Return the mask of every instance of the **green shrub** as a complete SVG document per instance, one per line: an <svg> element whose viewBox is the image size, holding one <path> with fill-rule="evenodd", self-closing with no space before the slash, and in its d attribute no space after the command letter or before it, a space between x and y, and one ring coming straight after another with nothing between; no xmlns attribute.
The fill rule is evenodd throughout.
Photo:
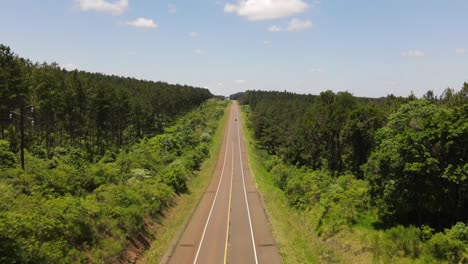
<svg viewBox="0 0 468 264"><path fill-rule="evenodd" d="M394 243L397 250L396 254L407 257L416 258L421 254L423 245L421 239L420 240L421 234L421 230L418 228L413 226L405 227L399 225L389 229L385 232L389 239Z"/></svg>
<svg viewBox="0 0 468 264"><path fill-rule="evenodd" d="M46 148L40 145L34 145L30 147L29 150L31 154L41 159L46 159L47 157L47 153Z"/></svg>
<svg viewBox="0 0 468 264"><path fill-rule="evenodd" d="M268 172L272 172L271 171L275 166L280 164L282 163L281 159L277 156L276 155L272 155L267 157L265 163L265 167Z"/></svg>
<svg viewBox="0 0 468 264"><path fill-rule="evenodd" d="M208 143L206 142L211 142L212 137L211 137L210 133L206 132L205 132L201 135L200 140L200 141L204 142Z"/></svg>
<svg viewBox="0 0 468 264"><path fill-rule="evenodd" d="M0 169L3 168L13 168L17 162L15 155L13 152L9 151L9 142L5 140L0 140Z"/></svg>
<svg viewBox="0 0 468 264"><path fill-rule="evenodd" d="M441 232L434 235L429 241L429 245L431 253L438 259L445 259L449 261L449 263L464 263L468 262L468 226L463 223L458 223L450 229L446 229L444 233Z"/></svg>
<svg viewBox="0 0 468 264"><path fill-rule="evenodd" d="M165 168L161 173L161 178L163 182L172 187L177 194L179 194L187 191L187 183L186 181L190 178L191 174L185 167L181 161L175 161Z"/></svg>
<svg viewBox="0 0 468 264"><path fill-rule="evenodd" d="M296 188L299 188L299 186L294 186L294 184L290 184L292 185L287 188L288 183L290 180L290 175L291 173L289 168L285 165L281 163L279 163L271 168L272 177L273 181L280 189L284 190L288 189L289 193L294 193ZM298 202L292 202L292 204L296 204ZM298 191L301 192L302 194L302 191Z"/></svg>

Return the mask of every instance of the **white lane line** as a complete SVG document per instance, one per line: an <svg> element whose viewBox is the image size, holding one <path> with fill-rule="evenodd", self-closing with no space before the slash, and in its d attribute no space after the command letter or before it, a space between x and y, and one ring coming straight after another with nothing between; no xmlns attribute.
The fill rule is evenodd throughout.
<svg viewBox="0 0 468 264"><path fill-rule="evenodd" d="M240 120L239 115L239 111L238 108L236 112L237 114L237 121L238 119L237 126L238 137L239 149L239 154L241 169L243 185L245 201L246 202L247 210L249 221L251 236L254 253L255 259L255 263L258 264L258 260L257 255L253 230L250 213L249 205L247 197L246 187L245 186L244 173L242 161L242 154L240 140L240 124L239 126Z"/></svg>
<svg viewBox="0 0 468 264"><path fill-rule="evenodd" d="M217 189L211 208L204 228L199 246L194 260L194 264L196 264L204 239L206 232L213 210L214 206L216 202L217 198L223 178L224 174L224 172L228 150L229 142L229 138L231 127L231 120L229 120L229 125L228 129L227 140L224 158L223 165L221 173L221 177L218 184ZM230 112L229 118L231 118L232 110L231 108L231 114Z"/></svg>
<svg viewBox="0 0 468 264"><path fill-rule="evenodd" d="M234 165L234 142L233 140L232 149L232 163L230 187L229 199L228 218L226 226L226 236L225 247L224 264L228 263L227 262L228 240L229 238L230 214L231 212L232 196L233 181Z"/></svg>

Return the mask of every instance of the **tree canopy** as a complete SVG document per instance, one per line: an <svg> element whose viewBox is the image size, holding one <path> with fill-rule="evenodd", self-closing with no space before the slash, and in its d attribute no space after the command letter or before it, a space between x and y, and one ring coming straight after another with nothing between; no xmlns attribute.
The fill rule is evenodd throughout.
<svg viewBox="0 0 468 264"><path fill-rule="evenodd" d="M25 117L25 127L26 147L45 146L48 155L55 146L69 145L86 150L90 157L104 154L107 149L115 148L134 143L139 139L160 133L180 115L189 111L213 96L207 89L120 77L81 71L67 71L54 63L33 63L19 57L4 45L0 45L0 104L1 138L10 140L13 151L19 149L20 111ZM17 113L9 119L11 112Z"/></svg>

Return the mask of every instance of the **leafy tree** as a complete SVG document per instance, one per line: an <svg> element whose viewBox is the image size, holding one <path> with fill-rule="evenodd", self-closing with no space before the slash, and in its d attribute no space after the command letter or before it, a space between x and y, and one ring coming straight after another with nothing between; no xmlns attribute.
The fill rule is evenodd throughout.
<svg viewBox="0 0 468 264"><path fill-rule="evenodd" d="M378 132L378 145L371 155L367 167L367 178L371 185L371 194L383 220L389 222L396 222L408 224L429 224L439 228L467 218L466 210L467 202L468 174L466 146L468 137L468 107L449 109L440 108L424 100L417 100L401 107L399 111L390 117L387 125Z"/></svg>
<svg viewBox="0 0 468 264"><path fill-rule="evenodd" d="M347 169L350 169L355 174L361 177L364 177L360 168L367 162L369 156L375 145L375 132L385 124L385 117L381 110L377 106L369 104L370 105L362 105L350 113L346 124L342 131L341 138L342 142L345 144L343 154L343 159Z"/></svg>

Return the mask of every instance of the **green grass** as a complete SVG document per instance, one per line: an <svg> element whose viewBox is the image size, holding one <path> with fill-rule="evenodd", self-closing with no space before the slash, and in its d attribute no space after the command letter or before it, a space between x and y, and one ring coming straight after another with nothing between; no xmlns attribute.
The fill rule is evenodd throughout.
<svg viewBox="0 0 468 264"><path fill-rule="evenodd" d="M275 238L279 251L284 263L320 263L327 260L330 255L334 255L327 246L322 244L311 229L310 221L307 213L298 211L290 207L284 192L273 183L271 175L266 169L263 163L265 159L265 153L261 150L255 148L252 132L248 130L246 124L247 116L242 112L242 128L244 133L250 165L258 188L262 195L269 218L274 238Z"/></svg>
<svg viewBox="0 0 468 264"><path fill-rule="evenodd" d="M227 119L229 106L225 110L224 116L220 119L217 130L210 148L210 157L202 165L200 170L197 174L188 184L189 193L178 196L175 200L175 206L170 208L165 212L165 216L160 223L154 227L155 240L151 244L150 248L141 259L138 263L160 263L165 254L181 235L186 224L190 219L204 192L208 186L213 176L217 161L221 148L223 138L223 134Z"/></svg>

